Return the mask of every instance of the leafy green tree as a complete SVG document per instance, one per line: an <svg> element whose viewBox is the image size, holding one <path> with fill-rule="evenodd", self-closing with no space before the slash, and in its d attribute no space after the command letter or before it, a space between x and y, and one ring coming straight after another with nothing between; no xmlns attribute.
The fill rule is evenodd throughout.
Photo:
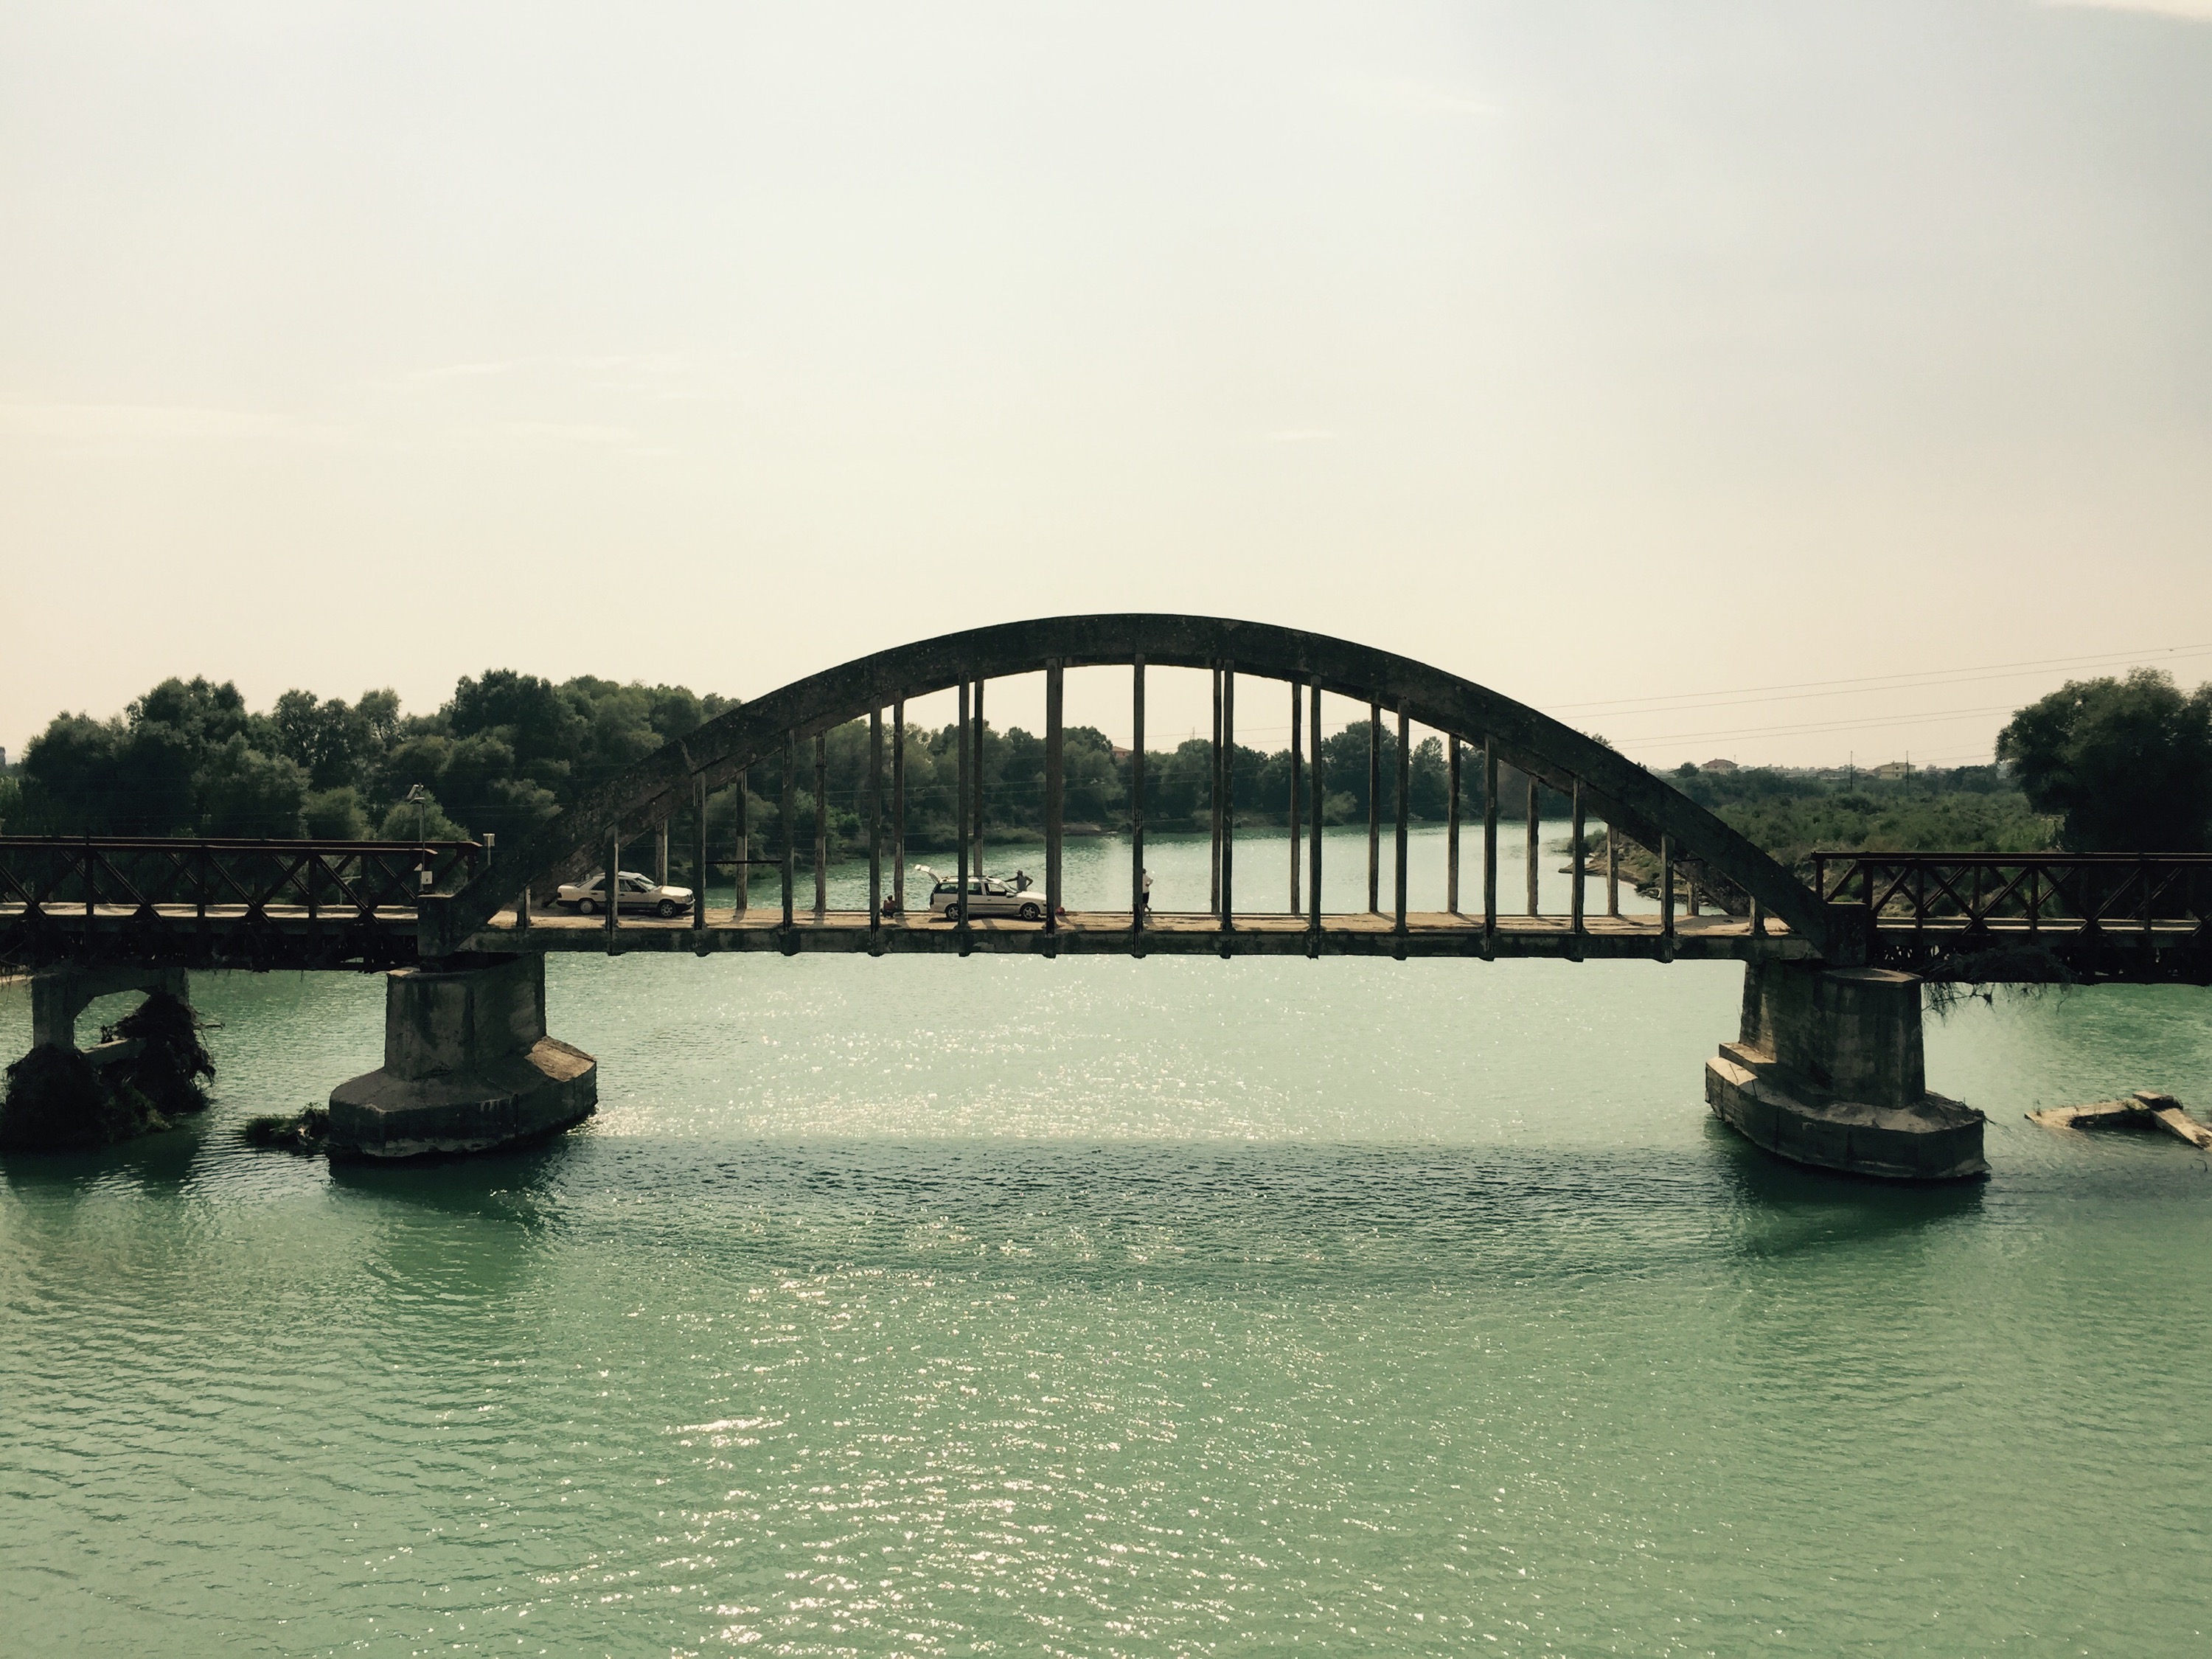
<svg viewBox="0 0 2212 1659"><path fill-rule="evenodd" d="M58 716L27 746L23 764L22 828L27 832L167 835L192 829L197 822L196 755L189 736L164 723L98 722L81 714Z"/></svg>
<svg viewBox="0 0 2212 1659"><path fill-rule="evenodd" d="M404 796L413 787L418 786L434 790L453 756L455 740L442 731L403 730L377 767L368 794L378 811Z"/></svg>
<svg viewBox="0 0 2212 1659"><path fill-rule="evenodd" d="M386 821L412 786L421 785L446 804L445 824L519 838L574 800L579 793L732 706L728 700L671 686L647 686L584 678L557 684L507 669L459 682L453 699L432 714L404 715L392 690L366 691L356 704L289 690L265 715L251 712L234 684L170 678L131 702L125 716L103 721L64 713L33 740L11 781L6 819L9 830L34 833L296 835L304 823L318 836L348 839Z"/></svg>
<svg viewBox="0 0 2212 1659"><path fill-rule="evenodd" d="M248 732L253 720L234 682L216 684L199 676L188 682L173 677L161 683L126 710L130 725L155 724L167 726L184 734L196 751L219 746L235 735Z"/></svg>
<svg viewBox="0 0 2212 1659"><path fill-rule="evenodd" d="M165 724L144 721L130 727L117 747L117 776L106 817L113 834L165 836L190 831L201 816L205 792L201 773L206 761L188 732Z"/></svg>
<svg viewBox="0 0 2212 1659"><path fill-rule="evenodd" d="M576 793L605 781L673 738L686 734L708 717L708 702L684 688L623 684L592 677L578 677L557 688L577 719L562 759ZM574 794L556 785L565 801Z"/></svg>
<svg viewBox="0 0 2212 1659"><path fill-rule="evenodd" d="M319 702L312 692L293 690L282 695L269 718L276 736L276 751L294 761L307 774L312 789L326 792L354 781L380 750L377 722L369 715L368 697L358 708L337 697ZM392 704L396 717L396 696Z"/></svg>
<svg viewBox="0 0 2212 1659"><path fill-rule="evenodd" d="M2212 684L2185 695L2161 671L2142 667L2118 678L2072 682L2017 713L1998 738L1996 757L2011 767L2029 801L2038 811L2062 817L2062 844L2075 851L2202 851L2212 843Z"/></svg>
<svg viewBox="0 0 2212 1659"><path fill-rule="evenodd" d="M1195 822L1210 816L1212 793L1212 756L1209 739L1188 738L1164 755L1148 753L1146 770L1147 818L1163 826L1179 820Z"/></svg>
<svg viewBox="0 0 2212 1659"><path fill-rule="evenodd" d="M463 677L446 712L451 730L457 736L497 735L511 748L518 765L526 769L549 763L563 770L573 764L582 746L586 721L575 700L563 694L564 690L541 678L502 669L487 671L480 680Z"/></svg>
<svg viewBox="0 0 2212 1659"><path fill-rule="evenodd" d="M356 714L368 734L372 752L380 753L389 747L396 737L400 719L400 702L397 692L389 688L364 692L356 707Z"/></svg>
<svg viewBox="0 0 2212 1659"><path fill-rule="evenodd" d="M1115 761L1112 744L1103 732L1091 727L1069 727L1064 734L1064 810L1068 822L1104 824L1126 819L1128 794L1125 765Z"/></svg>
<svg viewBox="0 0 2212 1659"><path fill-rule="evenodd" d="M386 813L379 830L379 838L388 841L456 841L470 839L466 830L449 817L434 796L427 795L420 803L401 800L392 805Z"/></svg>
<svg viewBox="0 0 2212 1659"><path fill-rule="evenodd" d="M117 811L118 757L126 730L121 720L97 721L84 714L58 714L27 747L21 769L23 787L21 831L49 835L81 831L108 833Z"/></svg>
<svg viewBox="0 0 2212 1659"><path fill-rule="evenodd" d="M1321 741L1319 757L1327 792L1349 796L1357 816L1364 817L1369 809L1369 761L1371 736L1368 721L1361 719ZM1381 773L1386 794L1391 785L1395 760L1395 734L1386 727L1381 737Z"/></svg>
<svg viewBox="0 0 2212 1659"><path fill-rule="evenodd" d="M267 754L252 746L242 731L210 752L200 774L204 833L216 836L297 838L301 834L302 809L307 792L307 776L296 763L283 756Z"/></svg>
<svg viewBox="0 0 2212 1659"><path fill-rule="evenodd" d="M368 839L368 822L358 791L349 785L308 794L302 802L301 818L307 836L312 839L340 841Z"/></svg>
<svg viewBox="0 0 2212 1659"><path fill-rule="evenodd" d="M1443 740L1431 735L1420 741L1413 749L1410 763L1409 812L1415 818L1431 821L1441 820L1447 815L1449 799L1449 771ZM1462 790L1465 785L1464 759L1462 763Z"/></svg>

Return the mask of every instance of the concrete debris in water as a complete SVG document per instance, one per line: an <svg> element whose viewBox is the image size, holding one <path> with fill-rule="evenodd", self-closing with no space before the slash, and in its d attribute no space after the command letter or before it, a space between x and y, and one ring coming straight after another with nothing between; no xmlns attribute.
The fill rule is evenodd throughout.
<svg viewBox="0 0 2212 1659"><path fill-rule="evenodd" d="M2118 1127L2163 1130L2201 1150L2212 1151L2212 1130L2191 1118L2177 1097L2160 1091L2136 1091L2130 1097L2075 1107L2055 1108L2026 1113L2029 1121L2053 1129L2085 1129Z"/></svg>

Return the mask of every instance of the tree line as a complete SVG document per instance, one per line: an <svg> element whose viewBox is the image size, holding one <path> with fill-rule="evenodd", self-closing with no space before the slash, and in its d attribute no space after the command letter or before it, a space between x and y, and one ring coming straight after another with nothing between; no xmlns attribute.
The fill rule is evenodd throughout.
<svg viewBox="0 0 2212 1659"><path fill-rule="evenodd" d="M1813 850L2026 852L2055 848L2081 853L2212 851L2212 684L2185 694L2165 672L2146 668L2121 676L2070 683L2018 710L1997 736L1994 764L1929 772L1902 779L1850 778L1765 769L1714 774L1683 767L1670 780L1767 853L1809 878Z"/></svg>
<svg viewBox="0 0 2212 1659"><path fill-rule="evenodd" d="M432 714L406 715L392 690L368 690L356 702L290 690L265 712L251 711L234 683L168 678L105 721L83 714L59 714L30 742L0 796L0 820L9 833L344 839L462 839L489 830L505 837L528 831L588 789L731 705L679 687L624 685L586 676L559 684L503 670L459 681L453 696Z"/></svg>
<svg viewBox="0 0 2212 1659"><path fill-rule="evenodd" d="M58 714L0 780L0 831L14 834L413 840L496 836L510 844L655 749L738 705L721 695L580 677L560 683L503 668L463 678L434 712L409 715L391 690L365 691L355 702L289 690L265 711L250 711L234 683L167 678L110 719ZM1785 862L1814 848L2026 851L2051 844L2081 851L2203 850L2212 844L2212 684L2185 695L2165 673L2142 669L2124 678L2071 683L2018 712L1997 739L1997 765L1851 786L1807 773L1762 768L1722 775L1683 767L1668 779ZM792 837L811 846L818 815L834 856L863 848L870 745L866 721L829 732L823 800L816 801L811 750L800 749ZM1044 812L1044 740L1023 728L985 728L979 750L985 835L1001 841L1041 836ZM906 836L915 850L950 848L955 837L957 730L951 725L905 733ZM1072 827L1115 830L1129 823L1130 757L1095 727L1065 732L1065 817ZM1211 744L1197 738L1146 756L1145 817L1155 829L1204 828L1213 807ZM1369 813L1369 725L1358 720L1319 744L1324 823L1364 822ZM1290 756L1237 745L1231 773L1234 810L1241 823L1282 823L1290 813ZM1430 823L1446 817L1449 784L1443 743L1431 734L1409 756L1408 817ZM744 780L756 851L781 844L781 763L771 760ZM726 857L734 842L738 798L733 787L709 801L709 849ZM1395 817L1398 738L1387 722L1380 734L1381 813ZM1502 767L1500 814L1516 819L1525 809L1527 778ZM1481 813L1481 767L1463 766L1462 812ZM1562 813L1565 800L1546 789L1544 814Z"/></svg>
<svg viewBox="0 0 2212 1659"><path fill-rule="evenodd" d="M368 690L353 702L290 690L265 711L251 711L234 683L168 678L104 721L82 713L57 714L0 783L0 830L13 834L458 841L492 834L510 844L655 749L736 706L736 700L680 686L626 684L585 676L559 683L502 668L459 680L451 697L431 714L406 714L392 690ZM870 738L864 720L827 733L823 799L817 803L811 747L800 747L792 835L811 846L818 814L835 856L864 846ZM1046 744L1040 733L986 726L977 752L985 835L1014 841L1042 834ZM905 732L906 835L915 850L951 848L956 836L958 730L951 725ZM1094 727L1064 732L1065 819L1078 829L1126 829L1130 818L1131 757ZM1211 744L1194 738L1146 756L1145 811L1155 829L1203 828L1213 808ZM1364 822L1369 811L1369 726L1358 721L1320 744L1325 823ZM1283 823L1290 813L1290 755L1237 745L1231 781L1234 810L1246 823ZM1447 812L1448 767L1442 741L1432 735L1415 744L1409 760L1408 815L1430 821ZM759 847L781 845L781 762L770 759L746 776L748 823ZM735 840L738 804L734 787L709 801L709 846L722 857ZM1382 810L1395 814L1396 732L1381 732ZM1522 811L1527 779L1501 768L1502 811ZM1466 766L1465 806L1480 811L1480 767ZM1311 810L1305 781L1299 811Z"/></svg>

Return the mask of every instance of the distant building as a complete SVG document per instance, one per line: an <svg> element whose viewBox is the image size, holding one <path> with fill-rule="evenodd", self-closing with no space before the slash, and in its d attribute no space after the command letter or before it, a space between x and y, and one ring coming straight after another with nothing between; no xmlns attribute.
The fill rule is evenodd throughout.
<svg viewBox="0 0 2212 1659"><path fill-rule="evenodd" d="M1882 780L1900 780L1909 776L1911 770L1911 763L1903 761L1893 761L1869 769L1869 776Z"/></svg>
<svg viewBox="0 0 2212 1659"><path fill-rule="evenodd" d="M1728 758L1713 758L1703 763L1699 769L1706 773L1733 773L1740 769L1735 763Z"/></svg>

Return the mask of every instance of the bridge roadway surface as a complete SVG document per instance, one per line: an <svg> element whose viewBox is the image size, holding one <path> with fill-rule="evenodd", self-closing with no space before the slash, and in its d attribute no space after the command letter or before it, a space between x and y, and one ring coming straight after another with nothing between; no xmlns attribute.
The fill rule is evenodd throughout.
<svg viewBox="0 0 2212 1659"><path fill-rule="evenodd" d="M1058 930L1011 918L974 918L967 927L966 949L994 953L1307 955L1313 940L1307 918L1284 912L1237 913L1229 931L1210 913L1151 912L1139 935L1133 933L1127 911L1077 911L1062 915ZM865 910L799 911L787 934L777 908L754 908L738 917L726 909L697 931L688 915L670 920L625 915L613 942L614 951L723 952L960 953L963 931L952 921L920 915L885 918L877 936ZM118 945L152 922L175 945L204 933L206 951L179 951L218 963L248 934L298 943L313 935L358 937L366 920L352 910L326 911L312 919L303 905L267 904L253 914L242 905L137 907L101 904L89 916L94 939ZM1759 936L1744 918L1711 914L1678 916L1670 953L1657 915L1586 916L1578 954L1591 958L1739 960L1807 957L1814 954L1810 944L1770 918ZM1480 957L1485 954L1481 918L1448 913L1409 913L1402 938L1391 915L1357 912L1325 915L1317 953L1354 957ZM469 951L606 953L611 946L605 917L537 909L528 927L518 927L513 910L499 911L466 942ZM1577 938L1566 915L1501 915L1492 954L1500 957L1572 958ZM391 946L386 960L411 958L417 917L411 907L388 906L365 922ZM42 926L62 938L82 938L88 919L82 905L43 905ZM0 922L22 917L23 906L0 904Z"/></svg>
<svg viewBox="0 0 2212 1659"><path fill-rule="evenodd" d="M1718 912L1676 915L1671 949L1657 915L1587 915L1578 940L1568 915L1502 915L1487 951L1480 917L1445 912L1410 912L1403 937L1389 913L1328 913L1316 942L1304 917L1280 911L1237 914L1228 932L1211 913L1152 912L1140 935L1132 933L1127 911L1071 911L1051 933L1040 923L997 918L971 920L964 945L969 952L1044 955L1235 955L1743 961L1808 959L1820 954L1809 941L1770 916L1758 934L1747 919ZM310 915L304 905L95 905L47 902L37 925L54 959L137 959L146 944L160 943L145 958L207 968L383 968L416 960L417 915L411 906L383 906L368 917L349 908ZM734 916L726 909L698 931L689 918L624 917L612 951L958 954L964 950L960 927L934 916L888 917L876 935L865 911L798 912L787 935L773 905ZM1962 943L1979 949L2019 944L2061 951L2094 941L2127 978L2147 942L2162 960L2196 944L2201 926L2192 918L2100 927L2074 918L1983 920L1971 941L1965 919L1882 917L1875 928L1877 959L1910 960ZM610 952L605 917L538 910L522 928L510 909L496 912L462 947L473 952ZM21 903L0 903L0 928L25 920Z"/></svg>
<svg viewBox="0 0 2212 1659"><path fill-rule="evenodd" d="M1409 913L1405 934L1397 933L1393 915L1363 912L1325 915L1316 951L1307 918L1282 912L1237 913L1229 930L1211 913L1150 912L1140 933L1133 931L1127 911L1073 911L1062 915L1056 933L1038 923L1004 918L973 919L966 930L969 951L1017 954L1482 957L1485 952L1482 919L1449 913ZM799 912L787 933L779 909L757 909L695 932L689 920L623 919L617 951L824 952L960 953L963 930L950 921L922 915L886 918L878 938L865 911ZM1747 920L1717 915L1678 917L1672 955L1678 959L1738 959L1810 957L1810 945L1772 923L1764 936L1753 936ZM474 949L605 951L609 946L605 917L535 913L527 930L515 927L512 912L502 912L471 941ZM1667 953L1658 919L1588 916L1578 953L1584 957L1655 958ZM1500 916L1492 954L1503 957L1572 958L1577 941L1567 916Z"/></svg>
<svg viewBox="0 0 2212 1659"><path fill-rule="evenodd" d="M1484 957L1482 919L1449 912L1410 913L1402 939L1390 915L1361 912L1325 915L1316 951L1306 918L1281 912L1238 913L1229 932L1212 913L1151 912L1140 937L1132 934L1127 911L1064 914L1056 936L1037 923L997 918L970 921L969 950L1016 954L1146 954ZM1587 916L1578 941L1568 915L1501 915L1490 955L1502 959L1807 960L1819 956L1811 943L1770 917L1758 934L1743 916L1677 915L1671 950L1657 915ZM779 910L769 908L693 931L689 920L623 919L616 950L711 953L727 951L866 952L876 947L865 911L799 912L787 937ZM529 928L517 929L512 912L501 912L470 942L477 951L606 951L605 917L535 913ZM957 924L921 916L885 919L879 948L885 953L959 953L963 945ZM2062 948L2091 932L2080 920L2045 920L2032 932L2024 921L1984 922L1979 933L1983 947L2014 944ZM1964 937L1965 921L1890 921L1875 930L1881 943L1904 947ZM2193 921L2154 922L2151 937L2160 951L2189 944L2197 932ZM2123 954L2144 939L2137 925L2103 936Z"/></svg>

